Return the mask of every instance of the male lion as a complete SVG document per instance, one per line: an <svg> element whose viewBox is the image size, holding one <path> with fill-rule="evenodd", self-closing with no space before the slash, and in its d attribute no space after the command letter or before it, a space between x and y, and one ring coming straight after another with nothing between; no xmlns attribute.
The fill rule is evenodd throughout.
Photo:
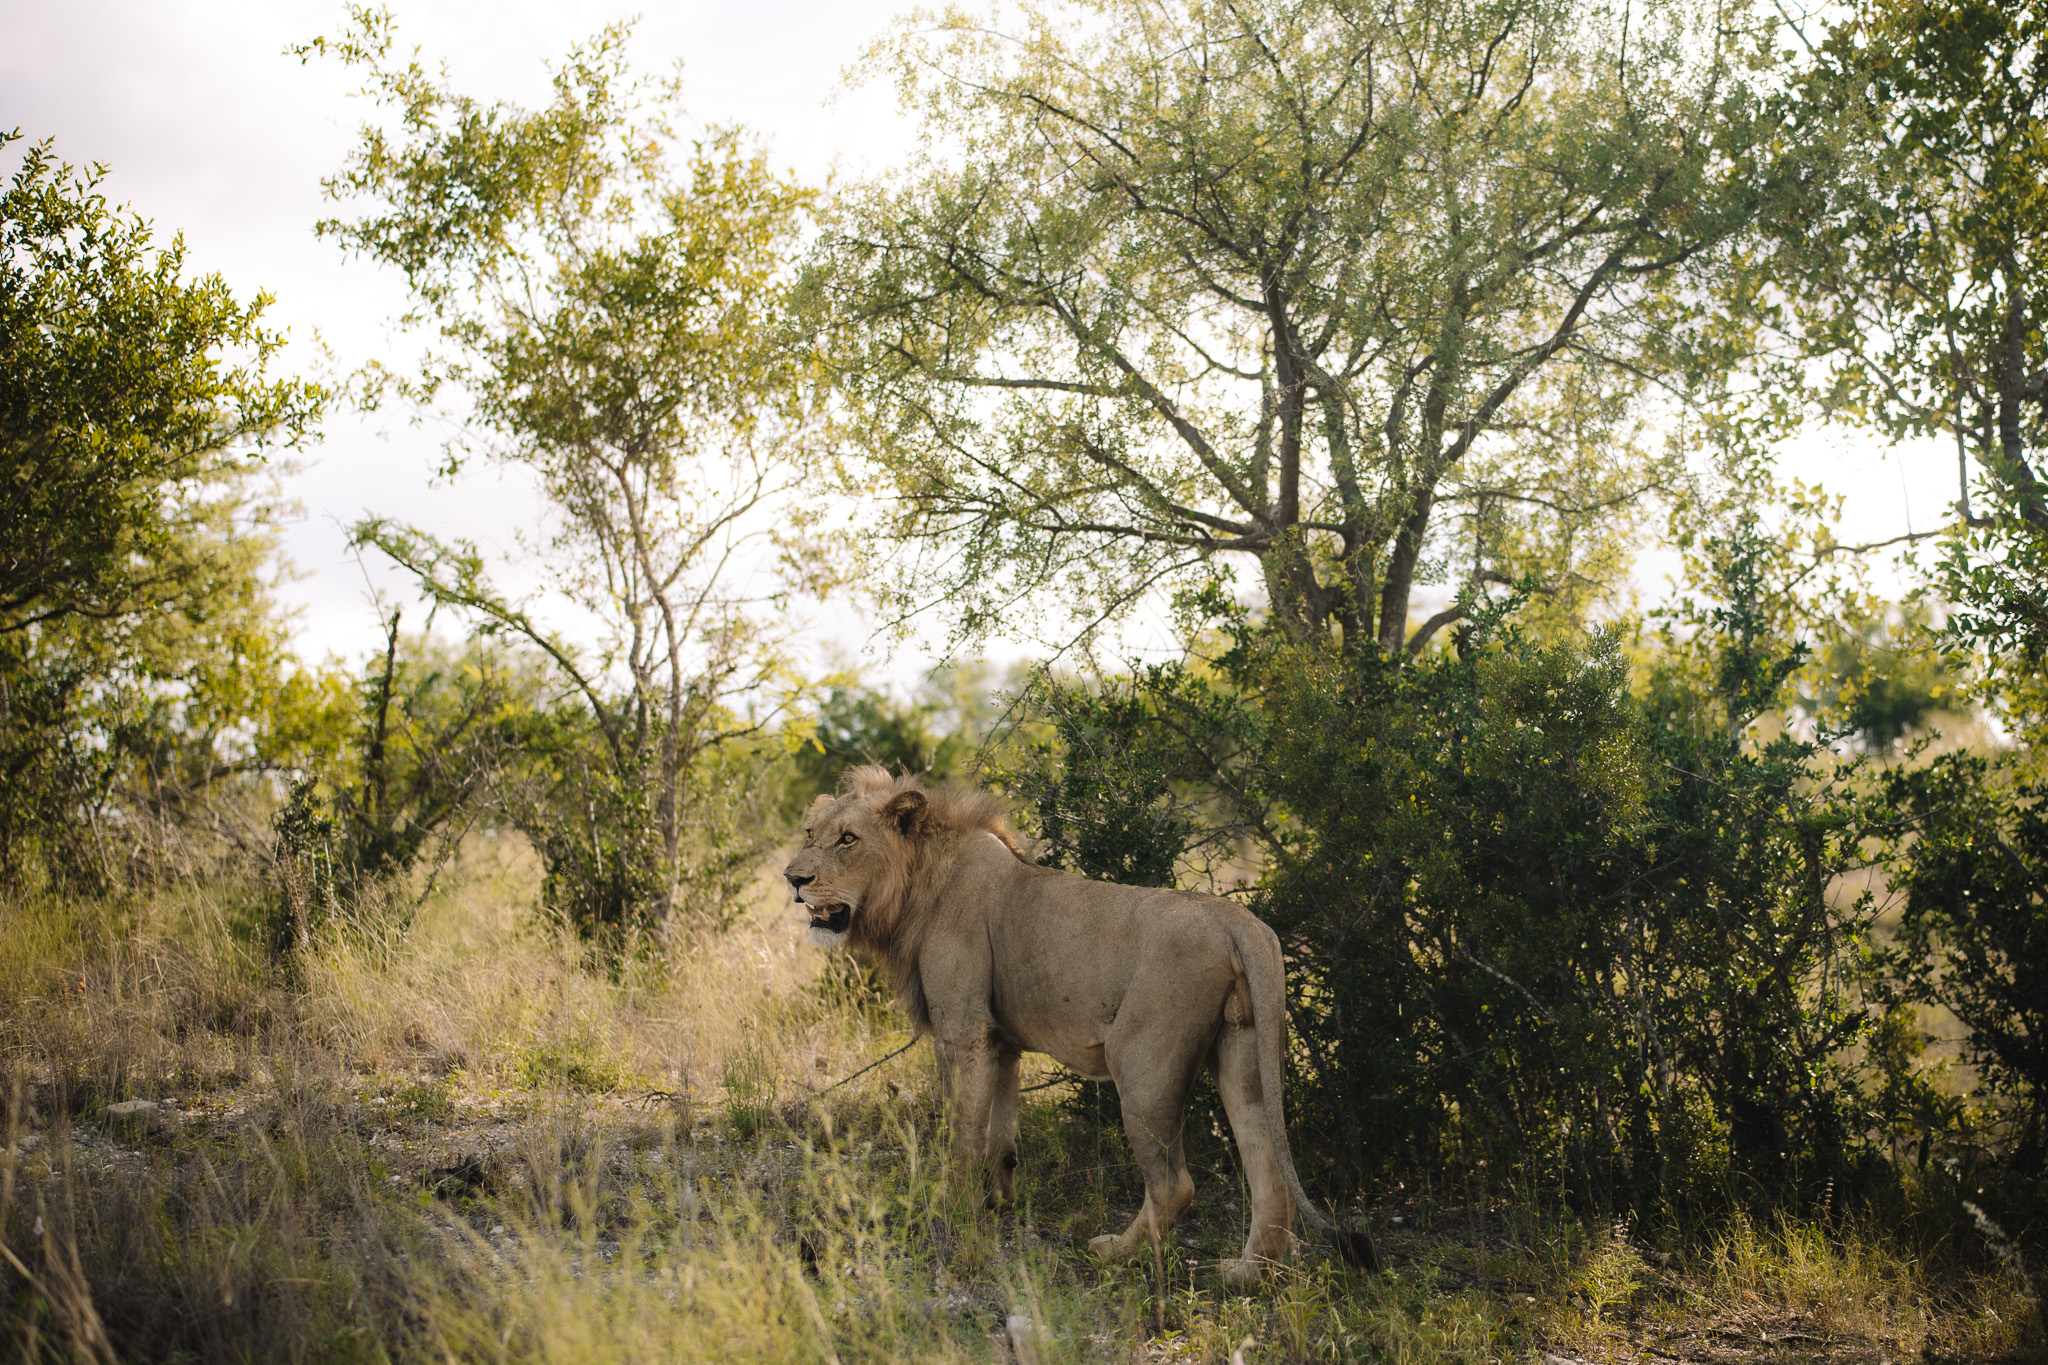
<svg viewBox="0 0 2048 1365"><path fill-rule="evenodd" d="M1034 865L1005 824L992 797L960 789L927 790L919 780L867 765L848 771L839 796L820 796L807 813L804 845L784 871L797 899L810 912L813 942L858 950L880 964L917 1029L933 1035L942 1095L951 1105L957 1158L992 1169L996 1207L1013 1202L1021 1053L1044 1052L1083 1076L1116 1081L1126 1129L1147 1188L1143 1206L1125 1232L1092 1239L1098 1254L1123 1257L1164 1231L1195 1197L1180 1137L1184 1102L1199 1066L1215 1074L1251 1189L1251 1228L1241 1257L1222 1266L1229 1284L1251 1283L1286 1250L1295 1207L1354 1264L1378 1268L1370 1236L1333 1227L1306 1198L1291 1160L1282 1114L1283 958L1275 933L1239 905L1222 898L1094 881Z"/></svg>

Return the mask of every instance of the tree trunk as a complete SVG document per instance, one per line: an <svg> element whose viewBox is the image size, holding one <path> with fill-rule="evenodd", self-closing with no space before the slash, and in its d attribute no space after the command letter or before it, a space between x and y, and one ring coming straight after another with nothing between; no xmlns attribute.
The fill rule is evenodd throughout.
<svg viewBox="0 0 2048 1365"><path fill-rule="evenodd" d="M389 826L388 797L388 776L386 760L389 713L395 683L395 654L398 641L402 608L394 608L387 631L387 647L383 672L378 685L376 714L370 743L365 758L365 775L368 788L367 801L374 829L380 833Z"/></svg>
<svg viewBox="0 0 2048 1365"><path fill-rule="evenodd" d="M1413 509L1403 524L1389 557L1381 598L1378 642L1386 654L1396 654L1405 649L1409 608L1415 571L1424 541L1433 504L1433 487L1425 484L1417 488Z"/></svg>
<svg viewBox="0 0 2048 1365"><path fill-rule="evenodd" d="M1996 373L1998 381L1997 410L1998 443L2002 457L2000 479L2012 491L2021 517L2034 527L2048 529L2048 502L2044 502L2041 486L2027 460L2022 423L2023 404L2027 401L2028 379L2026 372L2026 322L2023 287L2017 271L2006 270L2007 306Z"/></svg>

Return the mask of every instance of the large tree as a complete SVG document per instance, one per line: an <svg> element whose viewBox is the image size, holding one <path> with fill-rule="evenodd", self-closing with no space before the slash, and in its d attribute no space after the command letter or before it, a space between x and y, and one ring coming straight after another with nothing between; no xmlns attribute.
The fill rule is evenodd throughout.
<svg viewBox="0 0 2048 1365"><path fill-rule="evenodd" d="M929 154L907 178L851 192L812 269L806 299L896 511L892 534L958 559L916 556L903 589L911 599L956 598L970 631L1057 582L1089 613L1114 611L1178 572L1234 556L1255 561L1270 606L1289 635L1414 652L1459 606L1410 631L1410 599L1419 581L1570 580L1590 526L1656 484L1667 452L1640 425L1645 394L1683 405L1726 371L1744 324L1702 304L1762 215L1789 210L1830 163L1825 147L1790 148L1771 83L1776 33L1737 4L1354 0L1099 0L1023 12L1018 29L996 31L954 11L879 50L927 121Z"/></svg>
<svg viewBox="0 0 2048 1365"><path fill-rule="evenodd" d="M295 672L281 614L269 592L277 502L260 484L268 452L308 439L326 398L319 386L270 373L285 337L262 323L268 296L239 299L218 275L188 276L181 239L159 246L148 223L104 198L104 168L74 169L43 142L27 146L0 202L0 690L0 886L44 876L88 889L118 878L120 871L157 872L183 831L234 827L215 798L224 778L290 761L294 740L328 703L321 681Z"/></svg>
<svg viewBox="0 0 2048 1365"><path fill-rule="evenodd" d="M355 533L413 571L430 599L469 614L480 630L523 640L550 659L580 720L558 747L553 797L530 816L556 907L585 929L664 934L689 880L692 780L712 748L760 731L794 693L788 604L821 570L795 500L811 407L799 364L771 341L792 249L812 193L770 169L738 132L715 130L687 144L677 133L677 84L633 74L620 27L573 51L555 74L553 100L539 108L480 102L395 49L389 13L355 8L345 34L306 46L354 66L387 122L370 122L329 193L361 214L323 223L321 233L405 276L415 308L403 321L430 338L417 364L371 367L370 392L425 405L452 399L448 473L476 455L534 475L550 506L545 593L522 602L497 586L493 564L474 547L379 517L362 522ZM577 646L574 630L595 624L596 648Z"/></svg>

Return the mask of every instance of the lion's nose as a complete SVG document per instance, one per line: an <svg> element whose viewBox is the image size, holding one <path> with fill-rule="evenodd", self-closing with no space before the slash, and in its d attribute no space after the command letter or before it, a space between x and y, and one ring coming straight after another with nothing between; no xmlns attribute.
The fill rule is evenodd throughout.
<svg viewBox="0 0 2048 1365"><path fill-rule="evenodd" d="M786 872L785 876L791 886L793 893L800 892L803 886L814 880L814 876Z"/></svg>

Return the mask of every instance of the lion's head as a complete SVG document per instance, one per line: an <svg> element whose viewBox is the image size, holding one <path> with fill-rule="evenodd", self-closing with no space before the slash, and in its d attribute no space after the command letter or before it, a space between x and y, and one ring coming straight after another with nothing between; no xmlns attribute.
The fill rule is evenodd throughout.
<svg viewBox="0 0 2048 1365"><path fill-rule="evenodd" d="M841 946L853 938L873 942L885 936L902 899L914 858L914 843L930 804L920 785L899 785L880 768L862 768L850 773L846 792L818 797L805 816L804 843L784 871L797 901L810 912L810 939L821 946Z"/></svg>
<svg viewBox="0 0 2048 1365"><path fill-rule="evenodd" d="M1007 827L999 802L985 793L948 785L929 790L917 776L893 776L877 765L848 769L838 794L817 797L805 816L804 844L784 870L796 899L810 912L810 938L822 947L860 947L886 957L906 951L916 938L921 906L961 838L991 834L1025 864L1032 860Z"/></svg>

